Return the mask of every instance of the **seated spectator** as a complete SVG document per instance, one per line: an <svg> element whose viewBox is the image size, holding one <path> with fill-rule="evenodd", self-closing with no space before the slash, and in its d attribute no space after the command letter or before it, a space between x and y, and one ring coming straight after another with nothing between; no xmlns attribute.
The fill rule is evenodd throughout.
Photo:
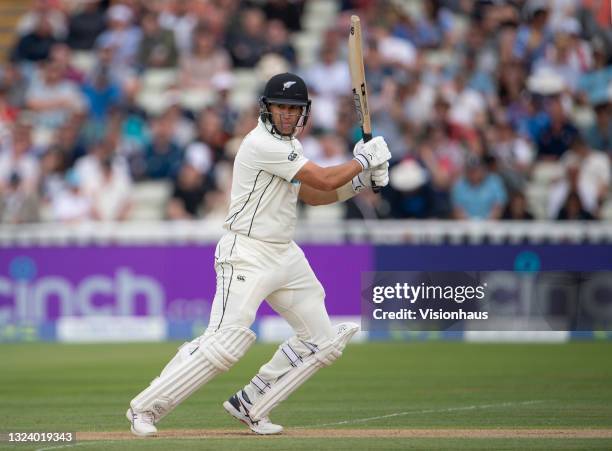
<svg viewBox="0 0 612 451"><path fill-rule="evenodd" d="M603 151L612 157L612 118L610 102L601 102L595 106L596 120L594 124L586 131L585 137L590 147L595 150Z"/></svg>
<svg viewBox="0 0 612 451"><path fill-rule="evenodd" d="M528 17L528 21L520 26L517 33L514 48L514 56L523 61L529 66L535 61L543 57L548 43L551 42L553 36L548 26L549 12L548 6L542 2L538 2L526 6Z"/></svg>
<svg viewBox="0 0 612 451"><path fill-rule="evenodd" d="M23 122L15 125L13 129L12 139L8 140L7 147L0 150L0 195L7 186L8 186L13 175L17 175L19 179L19 189L31 192L36 192L38 184L40 169L38 160L35 154L32 142L32 130L29 124Z"/></svg>
<svg viewBox="0 0 612 451"><path fill-rule="evenodd" d="M159 22L162 27L169 29L173 31L176 44L178 50L181 55L186 55L192 52L192 38L195 30L198 25L198 13L203 9L213 8L213 5L203 2L195 2L188 0L182 0L175 2L161 2L160 7Z"/></svg>
<svg viewBox="0 0 612 451"><path fill-rule="evenodd" d="M30 10L25 15L21 17L17 25L17 32L20 36L24 36L34 32L38 25L40 18L44 18L49 24L52 36L58 40L62 40L66 37L67 29L66 19L64 14L56 0L35 0L32 2L27 2L31 4Z"/></svg>
<svg viewBox="0 0 612 451"><path fill-rule="evenodd" d="M193 38L193 49L191 54L183 56L180 63L180 82L182 87L190 88L211 89L211 81L216 75L226 73L231 69L231 61L228 52L217 44L216 38L207 27L199 26L195 31Z"/></svg>
<svg viewBox="0 0 612 451"><path fill-rule="evenodd" d="M208 108L201 112L197 119L197 133L196 140L205 144L212 152L214 162L217 162L225 158L224 153L225 145L228 139L228 135L224 132L222 120L215 110Z"/></svg>
<svg viewBox="0 0 612 451"><path fill-rule="evenodd" d="M275 20L279 20L283 22L284 26L292 32L300 31L301 29L300 19L305 1L305 0L292 1L288 0L270 0L265 3L263 9L268 21Z"/></svg>
<svg viewBox="0 0 612 451"><path fill-rule="evenodd" d="M62 151L52 146L49 150L42 155L40 163L40 176L39 180L38 193L41 203L46 205L51 203L52 199L64 189L64 170L66 163Z"/></svg>
<svg viewBox="0 0 612 451"><path fill-rule="evenodd" d="M5 224L16 224L37 222L39 219L39 208L38 199L35 192L23 188L20 177L18 173L13 173L10 177L9 182L3 191L3 193L0 197L0 223Z"/></svg>
<svg viewBox="0 0 612 451"><path fill-rule="evenodd" d="M504 211L503 215L501 219L506 220L533 220L534 218L532 214L528 211L527 206L527 201L525 196L522 192L518 191L513 191L510 195L509 201Z"/></svg>
<svg viewBox="0 0 612 451"><path fill-rule="evenodd" d="M11 105L9 98L10 85L4 80L0 80L0 136L7 136L11 128L17 119L19 111L14 105Z"/></svg>
<svg viewBox="0 0 612 451"><path fill-rule="evenodd" d="M503 120L494 128L494 137L490 147L492 156L494 157L497 163L499 173L509 190L516 190L520 191L524 189L534 157L533 152L527 141L518 135L512 126L508 121Z"/></svg>
<svg viewBox="0 0 612 451"><path fill-rule="evenodd" d="M320 138L321 150L321 154L315 157L313 162L324 167L339 165L349 160L350 155L347 150L348 147L341 137L332 133L327 133Z"/></svg>
<svg viewBox="0 0 612 451"><path fill-rule="evenodd" d="M123 170L118 169L112 157L106 157L100 163L100 183L96 190L91 192L92 204L92 217L97 220L102 221L122 221L128 218L132 206L131 197L131 180L126 175Z"/></svg>
<svg viewBox="0 0 612 451"><path fill-rule="evenodd" d="M60 67L62 72L62 79L73 82L80 85L85 79L85 74L80 70L75 67L72 63L72 53L70 48L65 43L58 43L53 45L50 52L49 59Z"/></svg>
<svg viewBox="0 0 612 451"><path fill-rule="evenodd" d="M119 66L133 66L135 65L142 34L139 27L132 25L133 13L129 7L122 4L114 4L107 12L108 29L101 34L96 40L95 48L105 48L109 47L113 49L113 64Z"/></svg>
<svg viewBox="0 0 612 451"><path fill-rule="evenodd" d="M138 53L138 63L140 68L173 68L177 66L178 58L178 51L175 42L173 32L160 26L157 14L151 12L147 12L142 19L142 36Z"/></svg>
<svg viewBox="0 0 612 451"><path fill-rule="evenodd" d="M166 215L170 220L193 219L199 217L206 207L206 198L209 193L214 190L214 186L207 175L198 170L195 166L187 161L181 168L178 176L174 184L172 195L167 207Z"/></svg>
<svg viewBox="0 0 612 451"><path fill-rule="evenodd" d="M54 221L68 223L76 223L92 219L92 206L91 199L81 191L81 181L76 171L70 170L66 175L64 188L52 198L52 217Z"/></svg>
<svg viewBox="0 0 612 451"><path fill-rule="evenodd" d="M35 128L43 128L54 130L60 127L74 114L81 112L85 107L84 99L77 86L73 83L62 79L62 69L56 62L45 62L42 66L42 76L37 80L32 83L26 95L26 106L34 112L33 119Z"/></svg>
<svg viewBox="0 0 612 451"><path fill-rule="evenodd" d="M130 187L131 183L131 179L127 163L123 157L116 154L114 145L116 144L110 139L105 139L94 143L89 150L88 154L77 161L73 167L76 172L79 180L81 180L80 186L83 193L93 199L104 189L105 184L112 182L125 187ZM104 165L111 163L110 174L106 174L109 170Z"/></svg>
<svg viewBox="0 0 612 451"><path fill-rule="evenodd" d="M74 50L79 50L88 51L94 48L95 42L99 35L105 30L106 24L103 11L100 7L100 0L88 0L83 2L82 9L70 17L68 27L68 34L66 42L68 46Z"/></svg>
<svg viewBox="0 0 612 451"><path fill-rule="evenodd" d="M288 32L284 24L281 20L270 20L267 25L265 53L274 53L280 55L292 65L290 66L295 66L296 62L296 53L294 48L290 42Z"/></svg>
<svg viewBox="0 0 612 451"><path fill-rule="evenodd" d="M575 18L568 17L563 20L551 43L547 45L543 58L534 64L534 72L542 68L546 68L551 70L563 79L565 85L573 92L577 87L581 74L590 71L592 64L592 54L590 45L587 42L580 40L581 28L580 22Z"/></svg>
<svg viewBox="0 0 612 451"><path fill-rule="evenodd" d="M19 39L11 53L11 61L16 62L36 62L46 60L49 56L52 46L59 41L53 36L51 24L46 16L42 16L37 19L36 26L33 30Z"/></svg>
<svg viewBox="0 0 612 451"><path fill-rule="evenodd" d="M575 191L571 191L568 195L556 218L558 220L592 220L596 218L588 211L586 210L581 201L580 195Z"/></svg>
<svg viewBox="0 0 612 451"><path fill-rule="evenodd" d="M468 159L466 172L465 176L458 180L453 187L452 192L452 200L454 217L457 219L500 219L507 200L507 195L501 179L497 174L490 173L480 158L473 156Z"/></svg>
<svg viewBox="0 0 612 451"><path fill-rule="evenodd" d="M253 68L258 63L264 52L266 44L263 38L265 31L265 17L259 8L249 8L242 11L240 18L240 25L234 33L229 36L227 48L229 49L233 61L233 65L238 68Z"/></svg>
<svg viewBox="0 0 612 451"><path fill-rule="evenodd" d="M610 161L606 154L591 150L582 137L577 136L572 144L571 149L563 158L562 162L566 169L566 177L554 184L550 192L549 207L549 215L551 219L555 219L571 192L576 192L580 198L581 206L593 216L597 218L601 206L607 197L610 184Z"/></svg>
<svg viewBox="0 0 612 451"><path fill-rule="evenodd" d="M105 66L99 66L84 83L82 87L82 91L88 104L89 118L94 121L101 122L106 120L111 110L119 107L121 100L121 91L120 86L113 81L109 72L109 68Z"/></svg>
<svg viewBox="0 0 612 451"><path fill-rule="evenodd" d="M560 97L555 97L550 100L548 107L548 112L550 119L550 123L540 131L537 141L539 159L554 160L558 160L568 149L578 133L577 129L565 113Z"/></svg>
<svg viewBox="0 0 612 451"><path fill-rule="evenodd" d="M152 138L150 143L145 147L144 154L144 170L143 177L151 179L171 179L176 177L181 166L183 157L183 149L172 139L173 133L172 123L162 118L155 118L152 124Z"/></svg>

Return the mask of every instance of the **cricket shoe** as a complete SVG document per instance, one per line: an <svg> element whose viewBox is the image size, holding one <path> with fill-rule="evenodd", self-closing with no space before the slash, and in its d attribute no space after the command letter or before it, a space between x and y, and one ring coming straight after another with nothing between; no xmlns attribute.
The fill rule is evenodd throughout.
<svg viewBox="0 0 612 451"><path fill-rule="evenodd" d="M280 434L283 430L282 426L271 422L267 416L257 421L252 421L249 415L249 410L252 405L244 390L241 390L226 401L223 404L224 409L235 418L244 423L254 432L258 434L265 435Z"/></svg>
<svg viewBox="0 0 612 451"><path fill-rule="evenodd" d="M154 424L154 415L150 412L138 412L129 407L126 413L126 417L131 424L131 431L135 436L145 437L154 435L157 433L157 429Z"/></svg>

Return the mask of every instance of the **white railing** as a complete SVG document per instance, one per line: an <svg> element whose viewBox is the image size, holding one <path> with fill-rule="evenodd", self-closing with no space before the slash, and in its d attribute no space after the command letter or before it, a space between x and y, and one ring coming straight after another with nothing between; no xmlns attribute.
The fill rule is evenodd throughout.
<svg viewBox="0 0 612 451"><path fill-rule="evenodd" d="M612 222L566 222L532 221L528 222L405 220L369 221L318 221L300 221L296 234L296 241L303 243L325 243L424 244L469 244L490 243L494 244L509 243L612 243ZM92 222L73 225L44 223L38 224L0 225L0 247L43 245L59 246L68 245L157 244L190 244L215 242L224 232L221 221L200 220L196 221L174 222L150 221L143 222L109 223Z"/></svg>

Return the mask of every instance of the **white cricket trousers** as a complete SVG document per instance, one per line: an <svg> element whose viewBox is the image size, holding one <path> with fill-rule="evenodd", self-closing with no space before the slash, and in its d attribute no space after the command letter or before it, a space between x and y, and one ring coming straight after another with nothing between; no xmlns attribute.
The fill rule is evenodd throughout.
<svg viewBox="0 0 612 451"><path fill-rule="evenodd" d="M222 237L217 245L215 253L216 291L212 307L209 324L205 334L213 333L222 326L237 326L250 327L261 303L265 298L271 307L289 323L296 334L290 341L293 349L298 353L305 356L312 352L307 344L312 343L318 345L334 338L334 332L324 302L325 292L310 266L303 252L295 242L285 243L268 243L239 234L229 232ZM270 361L261 367L258 376L268 381L273 381L287 372L292 367L283 352L277 351Z"/></svg>

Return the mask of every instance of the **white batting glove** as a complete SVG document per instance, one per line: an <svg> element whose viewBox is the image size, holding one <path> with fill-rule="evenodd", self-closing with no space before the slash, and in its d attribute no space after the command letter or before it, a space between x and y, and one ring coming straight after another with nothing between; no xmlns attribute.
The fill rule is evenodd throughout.
<svg viewBox="0 0 612 451"><path fill-rule="evenodd" d="M363 171L352 179L352 185L354 193L360 193L363 189L372 187L372 182L373 180L377 187L383 187L387 185L389 181L388 171L389 163L385 161L385 163L374 168Z"/></svg>
<svg viewBox="0 0 612 451"><path fill-rule="evenodd" d="M387 145L383 137L380 135L365 143L361 140L356 144L353 151L354 159L360 163L364 171L370 168L382 165L390 159L391 155Z"/></svg>
<svg viewBox="0 0 612 451"><path fill-rule="evenodd" d="M358 193L367 188L371 186L371 170L367 170L363 171L356 176L352 180L352 186L354 193Z"/></svg>
<svg viewBox="0 0 612 451"><path fill-rule="evenodd" d="M389 165L388 161L383 164L379 166L372 168L371 173L371 181L373 181L377 187L383 187L388 185L389 181L389 170L388 172Z"/></svg>

